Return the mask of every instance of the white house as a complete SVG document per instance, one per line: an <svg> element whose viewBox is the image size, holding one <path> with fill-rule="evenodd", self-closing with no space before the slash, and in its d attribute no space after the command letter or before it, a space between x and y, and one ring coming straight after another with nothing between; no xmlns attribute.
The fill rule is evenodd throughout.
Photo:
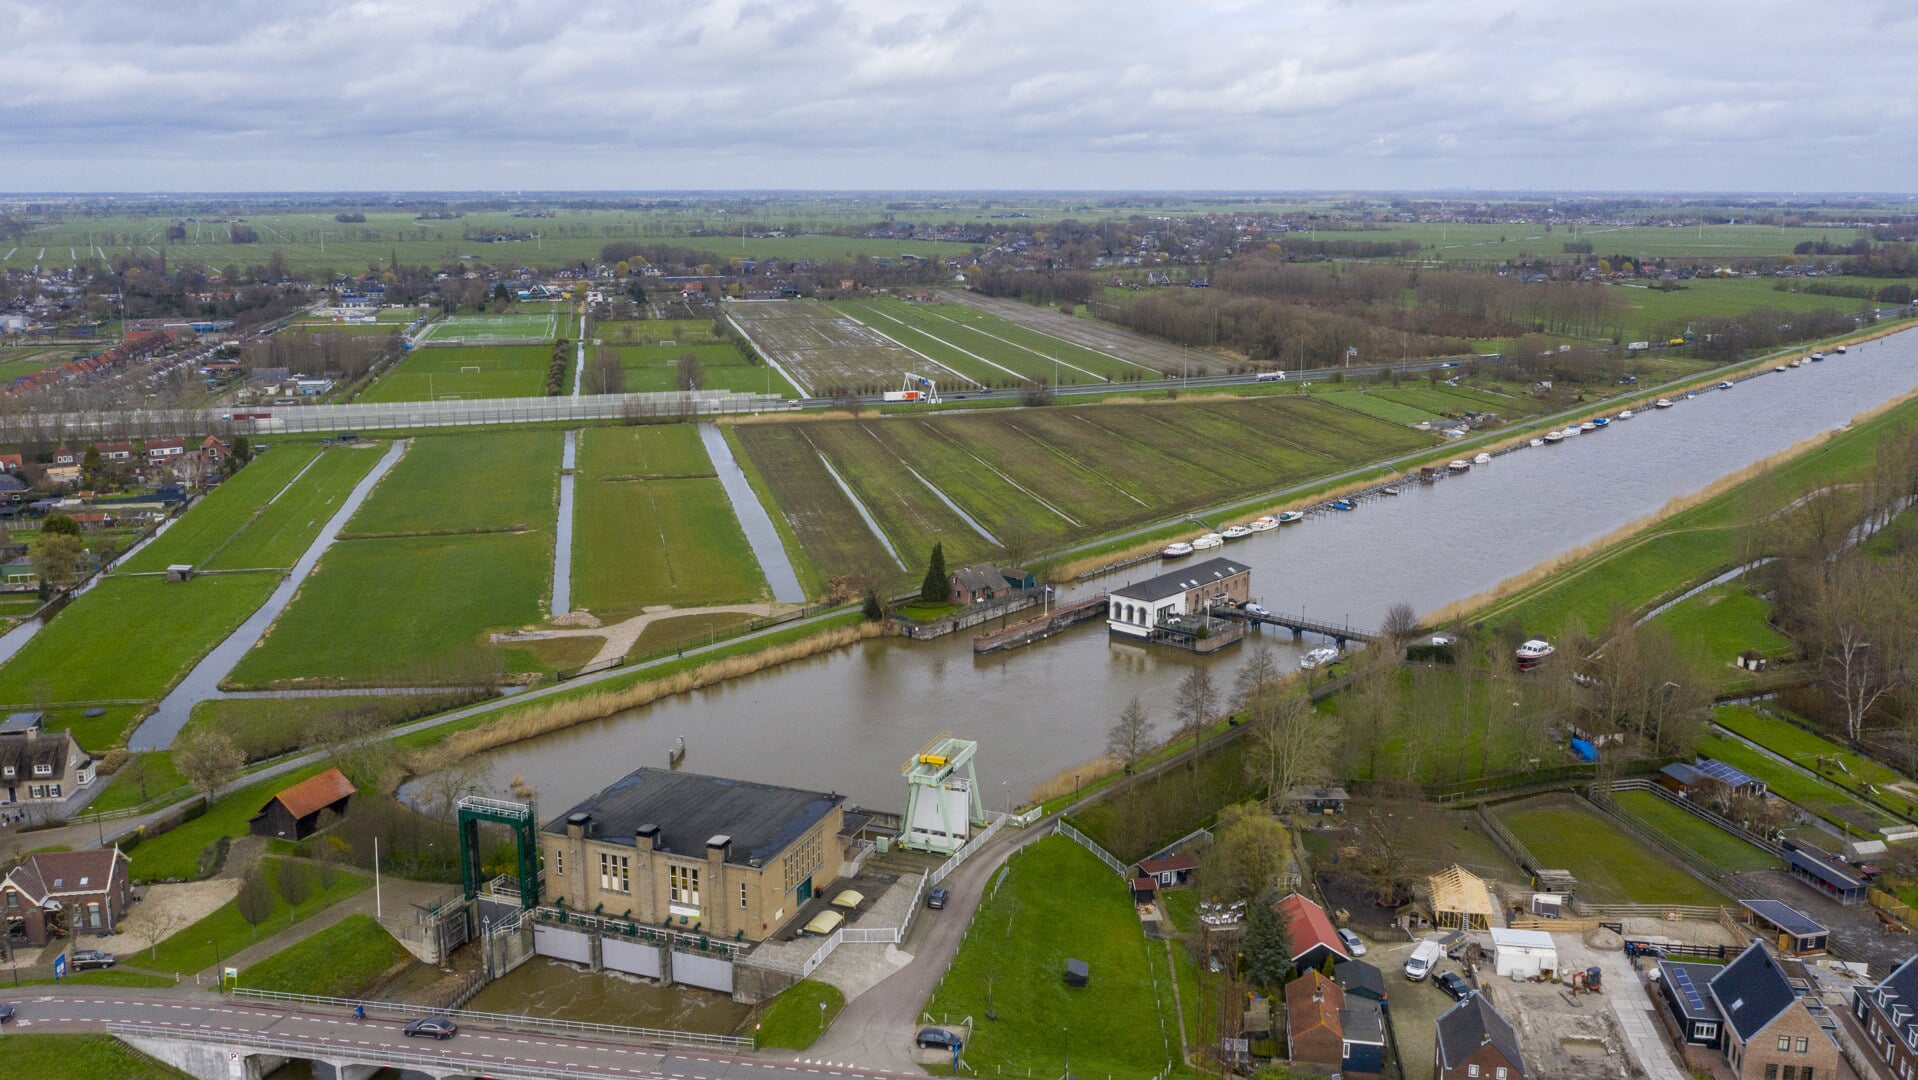
<svg viewBox="0 0 1918 1080"><path fill-rule="evenodd" d="M1214 599L1223 598L1242 604L1249 598L1249 567L1224 558L1215 558L1158 576L1112 589L1109 596L1108 625L1109 633L1140 639L1149 638L1153 628L1171 618L1202 613Z"/></svg>
<svg viewBox="0 0 1918 1080"><path fill-rule="evenodd" d="M1496 976L1529 978L1554 972L1560 968L1555 944L1550 934L1542 931L1495 928L1489 931L1494 947Z"/></svg>

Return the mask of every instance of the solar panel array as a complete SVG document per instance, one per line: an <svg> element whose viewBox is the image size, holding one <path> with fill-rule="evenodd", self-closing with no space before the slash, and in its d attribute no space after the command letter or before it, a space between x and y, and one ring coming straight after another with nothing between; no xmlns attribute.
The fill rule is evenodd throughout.
<svg viewBox="0 0 1918 1080"><path fill-rule="evenodd" d="M1734 788L1742 787L1756 782L1753 778L1744 772L1723 762L1711 759L1700 759L1694 767L1700 774Z"/></svg>
<svg viewBox="0 0 1918 1080"><path fill-rule="evenodd" d="M1801 912L1780 901L1765 899L1739 901L1747 909L1771 922L1785 932L1801 936L1814 935L1828 932L1827 928L1817 923Z"/></svg>
<svg viewBox="0 0 1918 1080"><path fill-rule="evenodd" d="M1687 969L1673 965L1666 968L1672 983L1682 994L1690 1011L1694 1013L1703 1013L1705 1009L1704 999L1695 986Z"/></svg>

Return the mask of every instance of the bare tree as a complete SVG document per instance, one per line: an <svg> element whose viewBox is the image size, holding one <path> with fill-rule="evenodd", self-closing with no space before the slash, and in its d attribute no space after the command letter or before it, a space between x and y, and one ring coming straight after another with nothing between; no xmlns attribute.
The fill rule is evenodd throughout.
<svg viewBox="0 0 1918 1080"><path fill-rule="evenodd" d="M1198 768L1207 731L1220 706L1219 693L1207 667L1195 666L1180 680L1175 689L1175 713L1181 735L1189 735L1194 741L1191 762L1193 776L1198 776Z"/></svg>
<svg viewBox="0 0 1918 1080"><path fill-rule="evenodd" d="M678 356L675 362L676 387L682 391L691 391L701 389L704 385L703 369L695 353L686 350Z"/></svg>
<svg viewBox="0 0 1918 1080"><path fill-rule="evenodd" d="M593 394L617 394L624 392L625 380L625 370L617 353L601 346L595 348L593 356L585 367L585 388Z"/></svg>
<svg viewBox="0 0 1918 1080"><path fill-rule="evenodd" d="M1331 777L1340 736L1335 725L1316 711L1307 697L1300 695L1275 696L1267 714L1256 721L1244 759L1248 774L1263 785L1268 805L1275 813L1284 807L1286 796L1293 788L1318 783Z"/></svg>
<svg viewBox="0 0 1918 1080"><path fill-rule="evenodd" d="M306 743L317 748L356 785L372 784L390 763L390 751L379 737L386 725L382 715L377 708L365 707L348 710L343 714L318 718L307 729Z"/></svg>
<svg viewBox="0 0 1918 1080"><path fill-rule="evenodd" d="M316 875L311 865L303 860L293 859L281 859L275 885L279 895L289 906L289 927L296 920L299 906L313 895L316 882Z"/></svg>
<svg viewBox="0 0 1918 1080"><path fill-rule="evenodd" d="M197 790L210 799L225 785L236 777L244 764L244 756L226 735L217 731L205 731L178 744L173 751L173 763L177 771Z"/></svg>
<svg viewBox="0 0 1918 1080"><path fill-rule="evenodd" d="M1908 660L1911 621L1910 581L1903 576L1908 567L1889 567L1867 556L1842 557L1814 596L1812 614L1820 664L1826 684L1843 708L1847 736L1855 740L1862 734L1866 720L1881 701L1898 692L1912 675Z"/></svg>
<svg viewBox="0 0 1918 1080"><path fill-rule="evenodd" d="M1393 604L1388 610L1381 627L1381 636L1393 643L1397 648L1402 649L1409 643L1419 628L1419 620L1416 612L1408 603L1401 602Z"/></svg>
<svg viewBox="0 0 1918 1080"><path fill-rule="evenodd" d="M459 800L467 795L481 792L488 780L490 768L481 756L464 754L443 745L424 752L416 763L415 773L421 777L422 810L444 821L452 821Z"/></svg>
<svg viewBox="0 0 1918 1080"><path fill-rule="evenodd" d="M1262 702L1284 672L1273 650L1267 645L1261 644L1252 650L1234 676L1233 697L1235 709L1251 714L1256 721Z"/></svg>
<svg viewBox="0 0 1918 1080"><path fill-rule="evenodd" d="M256 864L246 871L234 901L236 910L253 930L253 936L257 941L257 928L272 914L274 897L273 892L260 865Z"/></svg>
<svg viewBox="0 0 1918 1080"><path fill-rule="evenodd" d="M1108 753L1122 763L1126 772L1130 773L1151 747L1152 723L1138 696L1134 695L1107 734L1106 748Z"/></svg>

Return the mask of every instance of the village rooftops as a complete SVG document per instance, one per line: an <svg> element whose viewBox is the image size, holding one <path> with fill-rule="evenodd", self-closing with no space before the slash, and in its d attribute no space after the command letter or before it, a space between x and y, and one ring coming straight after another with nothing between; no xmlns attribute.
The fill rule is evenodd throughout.
<svg viewBox="0 0 1918 1080"><path fill-rule="evenodd" d="M1471 993L1439 1017L1437 1024L1438 1057L1442 1070L1461 1063L1482 1045L1492 1044L1520 1077L1527 1075L1516 1034L1510 1023L1479 993Z"/></svg>
<svg viewBox="0 0 1918 1080"><path fill-rule="evenodd" d="M1782 969L1761 944L1754 942L1739 956L1710 979L1710 992L1719 1010L1735 1030L1742 1042L1748 1042L1793 1004L1796 998L1789 980Z"/></svg>
<svg viewBox="0 0 1918 1080"><path fill-rule="evenodd" d="M40 731L45 713L37 711L24 711L6 714L0 721L0 735L6 735Z"/></svg>
<svg viewBox="0 0 1918 1080"><path fill-rule="evenodd" d="M1918 955L1914 955L1903 962L1875 987L1861 988L1858 992L1872 997L1888 1019L1897 1025L1897 1038L1908 1047L1918 1047Z"/></svg>
<svg viewBox="0 0 1918 1080"><path fill-rule="evenodd" d="M1192 590L1221 582L1232 577L1251 572L1249 567L1224 558L1215 558L1185 568L1128 585L1114 587L1111 592L1131 599L1149 602L1182 595Z"/></svg>
<svg viewBox="0 0 1918 1080"><path fill-rule="evenodd" d="M844 800L845 796L654 768L640 768L545 824L543 833L566 836L569 824L581 824L595 841L637 847L636 837L642 830L651 829L653 850L704 858L710 842L726 838L727 862L748 866L768 861L804 834Z"/></svg>

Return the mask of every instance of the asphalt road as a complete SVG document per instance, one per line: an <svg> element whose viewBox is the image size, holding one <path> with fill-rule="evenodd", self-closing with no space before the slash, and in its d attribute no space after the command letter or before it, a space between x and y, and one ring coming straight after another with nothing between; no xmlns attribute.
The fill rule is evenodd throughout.
<svg viewBox="0 0 1918 1080"><path fill-rule="evenodd" d="M739 1080L743 1077L795 1080L821 1075L890 1078L898 1074L836 1066L827 1068L780 1060L728 1056L697 1051L670 1051L607 1040L464 1026L456 1037L443 1041L404 1037L401 1022L257 1007L227 1000L163 998L130 990L107 993L40 993L10 997L19 1012L9 1029L16 1032L99 1031L111 1024L136 1024L190 1036L196 1043L220 1045L261 1039L304 1047L315 1058L378 1064L385 1058L435 1058L453 1070L486 1073L496 1070L550 1069L591 1076L671 1078L675 1080ZM458 1068L464 1062L479 1068Z"/></svg>

